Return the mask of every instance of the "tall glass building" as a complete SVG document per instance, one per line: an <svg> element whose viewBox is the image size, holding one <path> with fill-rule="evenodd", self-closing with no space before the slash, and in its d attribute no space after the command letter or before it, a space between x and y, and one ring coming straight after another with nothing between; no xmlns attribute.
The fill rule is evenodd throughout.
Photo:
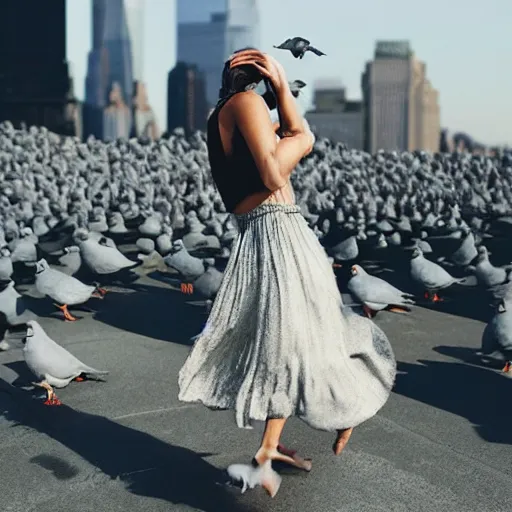
<svg viewBox="0 0 512 512"><path fill-rule="evenodd" d="M126 17L131 44L133 63L133 78L135 81L139 81L143 80L144 66L144 20L145 0L124 0L125 4Z"/></svg>
<svg viewBox="0 0 512 512"><path fill-rule="evenodd" d="M206 96L210 107L217 103L221 72L226 58L236 50L248 46L259 46L259 19L256 0L199 0L192 2L188 0L178 0L178 43L177 60L184 63L193 64L204 74L206 82Z"/></svg>
<svg viewBox="0 0 512 512"><path fill-rule="evenodd" d="M104 126L105 118L104 109L111 104L111 94L114 84L116 84L116 96L123 99L118 101L130 103L133 89L132 48L124 0L93 0L92 4L93 26L93 46L88 57L88 70L86 78L85 103L83 108L84 136L93 135L100 139L104 139ZM117 136L127 136L131 129L125 118L125 109L123 108L123 122L118 125L125 127ZM111 109L107 117L111 118L113 114ZM110 123L111 126L117 125Z"/></svg>

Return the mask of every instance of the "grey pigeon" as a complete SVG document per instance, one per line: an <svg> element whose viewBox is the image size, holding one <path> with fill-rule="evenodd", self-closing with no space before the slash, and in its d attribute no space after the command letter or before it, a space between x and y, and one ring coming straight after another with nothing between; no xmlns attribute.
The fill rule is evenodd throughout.
<svg viewBox="0 0 512 512"><path fill-rule="evenodd" d="M410 265L411 278L425 289L425 297L437 302L441 300L437 293L440 289L445 289L456 283L462 283L465 279L463 278L459 279L452 276L443 268L437 264L426 259L420 249L417 247L413 250Z"/></svg>
<svg viewBox="0 0 512 512"><path fill-rule="evenodd" d="M290 38L285 41L276 47L274 44L274 48L281 49L289 50L295 58L302 59L307 51L310 51L319 56L327 55L309 44L311 42L301 37L293 37L295 38Z"/></svg>
<svg viewBox="0 0 512 512"><path fill-rule="evenodd" d="M360 265L353 265L351 268L351 277L348 283L348 288L351 294L363 304L363 309L368 318L372 318L377 312L385 309L389 311L401 313L410 312L410 308L406 306L415 304L412 294L405 293L380 278L369 275Z"/></svg>
<svg viewBox="0 0 512 512"><path fill-rule="evenodd" d="M506 363L503 371L512 375L512 301L508 298L503 298L498 302L496 314L486 326L482 335L482 354L492 356L498 353L502 355L505 359Z"/></svg>
<svg viewBox="0 0 512 512"><path fill-rule="evenodd" d="M475 275L479 284L487 288L491 288L495 286L502 285L508 281L512 269L509 267L496 267L491 264L487 248L483 245L478 248L478 256L473 269Z"/></svg>
<svg viewBox="0 0 512 512"><path fill-rule="evenodd" d="M64 348L49 337L37 321L33 320L27 322L27 333L24 343L23 353L26 364L32 372L40 380L34 385L44 388L47 392L46 405L61 405L53 390L53 387L62 388L66 386L73 380L81 380L82 375L99 376L106 375L110 372L97 370L84 364Z"/></svg>
<svg viewBox="0 0 512 512"><path fill-rule="evenodd" d="M203 261L200 259L190 255L184 245L182 240L176 240L173 244L172 250L164 259L165 264L179 273L182 278L187 281L191 281L195 280L205 272Z"/></svg>
<svg viewBox="0 0 512 512"><path fill-rule="evenodd" d="M117 248L102 243L103 238L98 241L94 240L92 236L85 230L78 230L75 234L77 245L79 246L83 260L90 269L95 273L101 275L113 274L121 270L135 267L139 263L130 260L123 255Z"/></svg>
<svg viewBox="0 0 512 512"><path fill-rule="evenodd" d="M193 288L195 292L199 293L202 297L209 300L214 298L220 288L223 278L223 273L214 267L215 261L211 259L205 259L204 263L206 270L200 277L193 282Z"/></svg>
<svg viewBox="0 0 512 512"><path fill-rule="evenodd" d="M289 82L290 92L291 90L292 95L296 98L298 97L301 91L307 84L301 80L294 80L293 82Z"/></svg>

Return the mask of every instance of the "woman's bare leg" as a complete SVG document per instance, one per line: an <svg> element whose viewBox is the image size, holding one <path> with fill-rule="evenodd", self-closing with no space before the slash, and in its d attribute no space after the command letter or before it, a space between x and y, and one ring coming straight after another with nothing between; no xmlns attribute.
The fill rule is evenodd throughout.
<svg viewBox="0 0 512 512"><path fill-rule="evenodd" d="M266 423L265 429L260 447L256 453L255 460L258 465L263 464L267 459L284 462L298 468L310 471L312 466L311 461L300 457L294 450L290 450L281 445L279 441L287 418L280 418L278 419L268 419Z"/></svg>
<svg viewBox="0 0 512 512"><path fill-rule="evenodd" d="M335 455L340 455L346 445L352 434L353 428L342 429L344 430L338 430L337 436L335 441L333 445L333 450Z"/></svg>

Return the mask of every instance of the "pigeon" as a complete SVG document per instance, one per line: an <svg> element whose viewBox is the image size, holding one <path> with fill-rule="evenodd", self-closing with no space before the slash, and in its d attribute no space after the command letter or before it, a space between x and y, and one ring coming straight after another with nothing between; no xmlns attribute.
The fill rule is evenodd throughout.
<svg viewBox="0 0 512 512"><path fill-rule="evenodd" d="M36 316L28 307L24 298L15 290L13 280L6 282L0 282L0 350L4 351L9 349L9 345L5 339L5 334L10 328L25 324L29 320L36 318Z"/></svg>
<svg viewBox="0 0 512 512"><path fill-rule="evenodd" d="M413 250L410 265L410 270L411 278L425 289L425 298L437 302L443 300L438 296L437 291L448 288L454 284L464 282L466 278L454 278L443 268L437 264L424 258L422 251L417 247Z"/></svg>
<svg viewBox="0 0 512 512"><path fill-rule="evenodd" d="M289 82L290 92L291 90L292 95L296 98L298 97L302 89L302 88L306 87L307 84L301 80L294 80L293 82Z"/></svg>
<svg viewBox="0 0 512 512"><path fill-rule="evenodd" d="M380 278L369 275L360 265L353 265L351 268L351 277L348 283L348 288L351 294L362 303L364 312L368 318L372 318L380 311L385 309L392 312L404 313L411 311L406 305L414 305L413 295L403 292Z"/></svg>
<svg viewBox="0 0 512 512"><path fill-rule="evenodd" d="M496 314L486 326L482 335L482 346L481 353L485 355L494 355L499 352L504 357L506 362L503 371L512 376L512 301L508 298L503 298L498 301Z"/></svg>
<svg viewBox="0 0 512 512"><path fill-rule="evenodd" d="M232 480L243 483L241 493L243 494L248 488L253 489L258 485L263 486L270 496L274 497L277 493L280 487L282 481L282 477L272 469L270 459L261 465L256 467L244 464L232 464L227 469L227 473Z"/></svg>
<svg viewBox="0 0 512 512"><path fill-rule="evenodd" d="M223 278L223 273L214 267L215 261L214 259L204 259L204 265L206 269L204 273L193 282L193 290L205 299L209 301L215 297L221 285Z"/></svg>
<svg viewBox="0 0 512 512"><path fill-rule="evenodd" d="M0 283L3 281L9 281L13 273L13 265L10 256L11 254L7 246L0 249Z"/></svg>
<svg viewBox="0 0 512 512"><path fill-rule="evenodd" d="M103 237L98 240L100 241L95 240L87 230L80 229L76 231L75 236L83 260L90 269L96 274L103 275L113 274L122 270L134 268L140 263L132 261L127 258L115 247L108 245L108 240Z"/></svg>
<svg viewBox="0 0 512 512"><path fill-rule="evenodd" d="M179 273L181 278L188 282L196 280L199 277L206 271L202 260L190 255L184 245L182 240L176 240L173 244L172 251L163 259L166 265Z"/></svg>
<svg viewBox="0 0 512 512"><path fill-rule="evenodd" d="M78 246L70 246L63 249L63 254L58 258L59 266L59 271L71 276L78 272L82 264L82 260L80 254L80 250Z"/></svg>
<svg viewBox="0 0 512 512"><path fill-rule="evenodd" d="M68 306L72 306L82 304L94 296L101 299L103 295L96 286L90 286L83 283L74 277L66 274L50 267L45 259L42 259L36 263L36 268L35 285L38 292L49 297L56 302L56 306L62 311L66 321L76 321L78 318L69 313Z"/></svg>
<svg viewBox="0 0 512 512"><path fill-rule="evenodd" d="M310 41L300 37L293 37L295 38L288 39L276 47L274 44L274 48L280 49L289 50L295 58L302 59L307 51L310 51L314 53L319 56L325 56L326 54L317 49L310 45Z"/></svg>
<svg viewBox="0 0 512 512"><path fill-rule="evenodd" d="M510 278L512 267L496 267L491 264L489 260L489 254L487 248L483 245L478 247L478 255L474 267L470 267L477 279L478 283L486 288L490 288L504 284L511 279Z"/></svg>
<svg viewBox="0 0 512 512"><path fill-rule="evenodd" d="M47 398L44 405L62 405L52 387L61 388L66 386L73 380L79 381L84 380L83 376L102 376L107 375L109 371L100 371L86 365L49 337L37 321L33 320L27 322L27 332L24 341L23 355L26 363L31 371L40 381L33 384L46 390Z"/></svg>

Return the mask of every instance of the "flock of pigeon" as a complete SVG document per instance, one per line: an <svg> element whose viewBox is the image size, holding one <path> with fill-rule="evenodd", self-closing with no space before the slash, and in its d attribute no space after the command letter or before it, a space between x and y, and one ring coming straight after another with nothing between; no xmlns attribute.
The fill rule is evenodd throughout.
<svg viewBox="0 0 512 512"><path fill-rule="evenodd" d="M41 296L47 297L61 310L64 321L76 321L69 309L93 299L102 299L107 291L104 283L136 280L135 266L178 276L182 293L198 295L210 305L222 281L222 271L237 233L236 223L225 209L210 175L205 135L199 132L188 138L178 129L167 140L120 140L108 144L92 139L84 143L75 138L63 138L38 127L16 131L8 121L0 125L0 335L2 350L9 348L3 336L23 327L25 361L38 380L37 384L47 390L47 405L59 404L53 390L85 376L104 374L84 364L47 336L14 284L31 281ZM348 291L370 319L379 311L409 312L419 296L413 286L406 293L364 269L394 265L398 270L407 269L411 281L424 295L421 300L439 301L443 291L452 286L478 286L489 292L497 304L496 313L483 334L482 353L500 355L506 362L505 371L512 372L512 302L511 267L494 267L484 242L491 240L506 250L512 235L512 154L486 155L379 152L373 156L320 138L310 156L299 164L292 177L298 204L332 260L335 273L346 274ZM136 260L128 259L119 248L133 242L139 253Z"/></svg>

